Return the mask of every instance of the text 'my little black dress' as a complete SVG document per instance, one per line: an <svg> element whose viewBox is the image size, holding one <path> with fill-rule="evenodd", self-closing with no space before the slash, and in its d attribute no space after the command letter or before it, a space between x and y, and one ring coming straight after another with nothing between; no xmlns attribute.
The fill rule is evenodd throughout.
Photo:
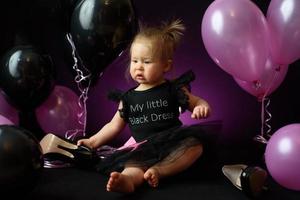
<svg viewBox="0 0 300 200"><path fill-rule="evenodd" d="M201 143L204 147L204 152L206 142L210 137L209 125L206 127L202 125L194 125L184 126L179 119L179 109L184 110L188 108L188 97L181 88L185 87L190 90L189 83L195 79L193 71L189 71L172 81L166 80L164 83L144 91L137 91L133 88L124 93L109 95L114 97L115 100L122 101L124 107L119 111L121 117L127 122L133 137L138 145L135 145L119 149L110 155L101 160L97 166L97 170L102 172L121 171L125 165L147 168L160 161L169 162L174 162L188 148Z"/></svg>

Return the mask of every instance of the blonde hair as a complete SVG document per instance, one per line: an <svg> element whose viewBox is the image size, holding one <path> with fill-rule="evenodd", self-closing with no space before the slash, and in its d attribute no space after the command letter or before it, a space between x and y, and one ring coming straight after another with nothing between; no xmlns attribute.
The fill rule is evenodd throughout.
<svg viewBox="0 0 300 200"><path fill-rule="evenodd" d="M133 44L138 41L145 40L149 41L152 45L152 48L153 56L160 59L164 61L171 60L172 60L175 50L180 41L184 31L185 31L185 28L181 20L178 19L170 22L163 22L161 26L155 27L153 27L141 26L139 33L134 37L132 44ZM130 47L130 51L131 53L131 49Z"/></svg>

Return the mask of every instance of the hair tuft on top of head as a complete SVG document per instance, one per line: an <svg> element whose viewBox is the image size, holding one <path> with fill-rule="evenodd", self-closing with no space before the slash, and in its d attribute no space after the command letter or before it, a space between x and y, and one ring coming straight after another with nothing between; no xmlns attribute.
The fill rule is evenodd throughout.
<svg viewBox="0 0 300 200"><path fill-rule="evenodd" d="M177 19L170 22L163 22L162 26L161 27L162 31L165 36L170 37L173 39L175 44L177 45L179 42L185 30L185 26L183 25L182 21L183 20Z"/></svg>
<svg viewBox="0 0 300 200"><path fill-rule="evenodd" d="M152 43L152 47L153 55L157 58L167 61L168 60L172 60L174 52L178 45L185 30L185 27L180 19L176 19L168 22L162 22L160 26L156 26L140 25L140 31L135 37L132 44L137 41L148 41Z"/></svg>

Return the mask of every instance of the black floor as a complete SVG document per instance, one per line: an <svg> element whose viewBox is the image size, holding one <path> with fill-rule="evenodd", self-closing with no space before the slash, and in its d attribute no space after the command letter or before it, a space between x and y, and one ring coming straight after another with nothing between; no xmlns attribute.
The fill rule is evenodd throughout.
<svg viewBox="0 0 300 200"><path fill-rule="evenodd" d="M168 199L173 200L185 199L196 200L212 200L224 199L239 200L245 200L250 199L242 192L236 188L223 176L202 177L201 172L193 171L193 175L186 172L164 180L160 183L159 187L154 189L149 187L147 184L142 185L134 194L128 195L124 195L106 192L105 188L107 177L97 173L74 168L65 168L63 169L44 169L36 187L34 189L30 194L28 199L45 200L65 200L69 199L76 200L97 200L101 199L110 200L118 200L127 199L133 200L137 199L146 200L164 200ZM259 199L282 200L300 200L300 192L293 191L285 189L270 179L269 178L268 183L269 190L261 195Z"/></svg>
<svg viewBox="0 0 300 200"><path fill-rule="evenodd" d="M158 188L151 188L146 183L139 188L134 194L126 195L111 193L106 191L106 184L108 177L93 171L74 167L51 169L44 168L33 190L26 196L31 200L124 200L179 200L183 199L192 200L247 200L251 199L242 192L232 185L230 181L223 175L221 169L224 164L243 164L259 166L265 169L264 163L262 159L263 151L264 147L256 146L252 144L246 145L224 145L218 144L216 148L209 154L206 154L187 170L172 177L161 180ZM268 191L264 192L258 199L271 200L300 200L300 191L295 191L286 189L275 182L269 174L267 182ZM21 199L25 200L25 195Z"/></svg>

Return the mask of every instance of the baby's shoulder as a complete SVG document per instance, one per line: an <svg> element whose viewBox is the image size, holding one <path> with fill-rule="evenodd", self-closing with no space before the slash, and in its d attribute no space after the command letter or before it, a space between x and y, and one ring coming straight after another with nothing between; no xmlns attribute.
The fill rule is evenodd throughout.
<svg viewBox="0 0 300 200"><path fill-rule="evenodd" d="M121 101L126 93L126 92L123 91L118 89L112 89L114 90L110 90L107 95L108 99L112 101L119 102Z"/></svg>
<svg viewBox="0 0 300 200"><path fill-rule="evenodd" d="M187 87L190 91L190 83L195 80L195 75L193 71L191 70L190 70L186 72L181 75L177 78L171 81L171 83L175 88L176 89L181 89L183 87Z"/></svg>

